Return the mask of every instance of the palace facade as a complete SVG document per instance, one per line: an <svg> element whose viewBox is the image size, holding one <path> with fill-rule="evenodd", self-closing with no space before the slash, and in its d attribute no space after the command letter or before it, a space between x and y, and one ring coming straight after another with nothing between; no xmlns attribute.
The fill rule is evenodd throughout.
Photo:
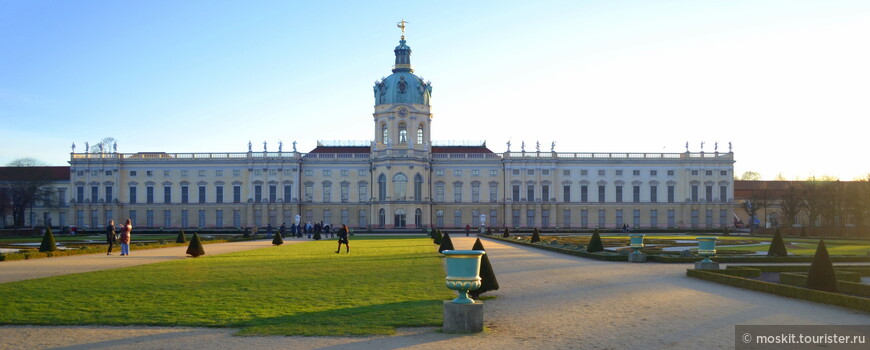
<svg viewBox="0 0 870 350"><path fill-rule="evenodd" d="M620 228L625 224L634 228L716 228L732 225L734 202L733 152L635 153L602 153L529 150L494 152L485 144L441 145L430 141L435 127L430 109L431 85L414 74L410 62L411 51L403 34L396 49L392 74L374 84L373 139L367 143L319 144L305 154L296 150L254 151L249 143L248 152L178 153L71 153L68 186L63 191L62 207L51 221L55 226L104 227L110 218L119 221L130 217L139 228L235 228L289 225L298 219L302 222L343 223L355 228L420 230L432 227L451 228L484 226L530 228Z"/></svg>

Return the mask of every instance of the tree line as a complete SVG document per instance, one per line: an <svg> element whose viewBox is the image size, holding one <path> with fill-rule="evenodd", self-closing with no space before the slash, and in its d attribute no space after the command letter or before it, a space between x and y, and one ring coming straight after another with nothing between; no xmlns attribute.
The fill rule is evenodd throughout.
<svg viewBox="0 0 870 350"><path fill-rule="evenodd" d="M748 199L743 202L743 208L749 215L752 221L760 214L765 213L768 208L777 208L782 217L781 225L788 227L798 224L809 227L843 228L850 224L856 227L867 227L870 222L870 177L864 180L844 182L836 180L820 180L812 178L806 181L797 181L787 182L783 188L771 188L770 182L760 182L750 192Z"/></svg>

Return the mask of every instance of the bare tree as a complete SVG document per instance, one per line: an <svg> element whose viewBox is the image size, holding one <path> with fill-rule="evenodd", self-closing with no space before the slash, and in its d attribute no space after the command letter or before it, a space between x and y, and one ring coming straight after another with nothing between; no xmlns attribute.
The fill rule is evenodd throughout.
<svg viewBox="0 0 870 350"><path fill-rule="evenodd" d="M801 189L803 201L803 208L806 210L808 219L808 225L812 227L817 227L817 220L824 204L823 201L822 187L821 182L814 177L811 178L801 184Z"/></svg>
<svg viewBox="0 0 870 350"><path fill-rule="evenodd" d="M761 180L761 176L759 173L751 171L747 171L742 174L740 179L738 180L749 181L757 181Z"/></svg>
<svg viewBox="0 0 870 350"><path fill-rule="evenodd" d="M786 188L780 199L780 208L785 220L786 225L789 227L793 226L796 222L797 216L803 208L803 200L800 186L795 183L789 183Z"/></svg>
<svg viewBox="0 0 870 350"><path fill-rule="evenodd" d="M44 162L31 158L20 158L8 164L9 168L3 169L4 173L0 176L3 180L0 185L8 207L7 212L11 212L13 220L13 227L19 228L25 226L25 212L38 203L50 206L54 206L53 199L54 189L51 185L51 175L39 167L45 167Z"/></svg>

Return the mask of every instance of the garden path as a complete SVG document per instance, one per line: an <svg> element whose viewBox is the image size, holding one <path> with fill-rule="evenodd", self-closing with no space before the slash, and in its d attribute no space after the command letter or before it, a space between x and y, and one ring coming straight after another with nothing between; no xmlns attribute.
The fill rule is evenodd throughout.
<svg viewBox="0 0 870 350"><path fill-rule="evenodd" d="M730 287L686 277L685 271L691 264L603 262L488 240L483 240L502 289L488 294L497 298L485 300L485 324L488 330L482 334L456 335L439 333L433 328L400 329L397 335L386 337L234 337L232 329L139 327L58 327L0 326L0 348L109 349L186 349L190 348L235 349L465 349L472 347L482 349L512 348L517 349L734 349L734 326L757 324L870 324L870 314ZM474 238L452 237L456 249L470 249Z"/></svg>

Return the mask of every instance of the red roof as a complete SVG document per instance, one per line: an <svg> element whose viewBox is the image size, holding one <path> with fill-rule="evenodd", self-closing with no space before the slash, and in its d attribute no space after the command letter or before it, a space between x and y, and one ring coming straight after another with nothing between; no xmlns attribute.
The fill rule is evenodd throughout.
<svg viewBox="0 0 870 350"><path fill-rule="evenodd" d="M370 153L370 146L317 146L316 148L308 153Z"/></svg>
<svg viewBox="0 0 870 350"><path fill-rule="evenodd" d="M489 154L494 153L485 146L432 146L432 153L457 153L455 154L463 153L467 153L482 154L484 153Z"/></svg>
<svg viewBox="0 0 870 350"><path fill-rule="evenodd" d="M70 179L70 166L48 166L46 167L0 167L0 181L17 181L26 180L69 181Z"/></svg>

